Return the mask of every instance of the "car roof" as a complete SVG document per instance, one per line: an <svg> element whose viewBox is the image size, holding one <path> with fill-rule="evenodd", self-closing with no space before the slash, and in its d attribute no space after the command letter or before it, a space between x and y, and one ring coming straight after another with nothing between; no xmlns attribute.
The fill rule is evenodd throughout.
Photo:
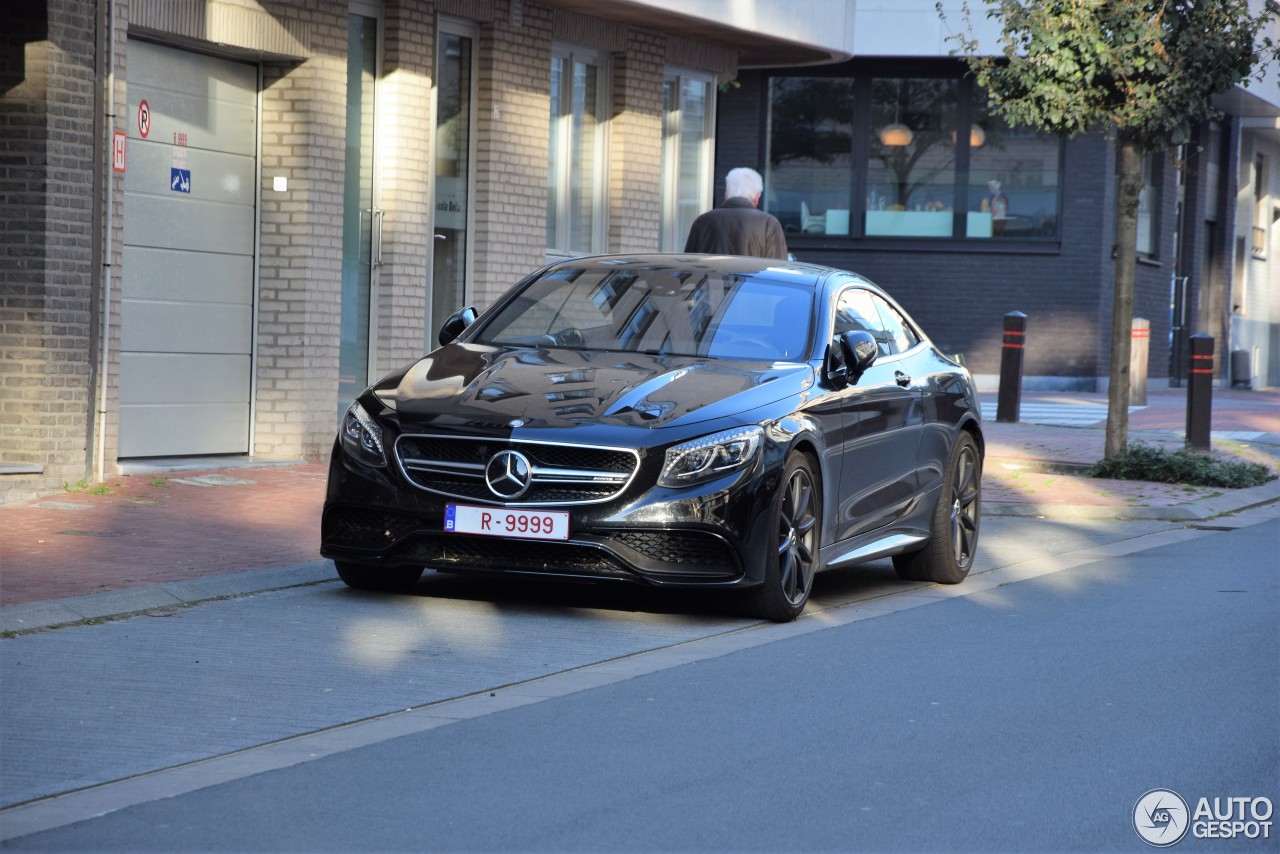
<svg viewBox="0 0 1280 854"><path fill-rule="evenodd" d="M629 253L578 257L557 262L546 267L548 271L562 268L615 269L671 268L704 269L722 273L754 276L767 275L771 278L788 279L818 285L832 275L846 276L870 285L863 277L845 270L796 261L739 256L680 253Z"/></svg>

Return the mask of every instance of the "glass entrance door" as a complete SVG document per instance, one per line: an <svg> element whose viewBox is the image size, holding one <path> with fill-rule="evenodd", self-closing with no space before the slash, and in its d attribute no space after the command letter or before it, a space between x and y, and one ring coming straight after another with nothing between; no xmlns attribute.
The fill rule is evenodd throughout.
<svg viewBox="0 0 1280 854"><path fill-rule="evenodd" d="M344 211L338 412L340 417L350 403L370 381L371 325L370 309L375 282L376 230L380 211L375 209L374 167L375 87L377 75L378 18L351 13L348 19Z"/></svg>
<svg viewBox="0 0 1280 854"><path fill-rule="evenodd" d="M425 348L434 350L438 328L449 315L465 305L470 267L471 218L470 203L473 152L475 56L476 35L474 28L462 23L440 20L437 30L436 61L436 103L434 219L434 247Z"/></svg>

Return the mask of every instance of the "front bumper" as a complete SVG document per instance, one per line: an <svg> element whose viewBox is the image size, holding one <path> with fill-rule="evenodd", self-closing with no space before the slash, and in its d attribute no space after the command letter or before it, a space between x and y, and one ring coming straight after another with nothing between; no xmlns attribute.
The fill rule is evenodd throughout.
<svg viewBox="0 0 1280 854"><path fill-rule="evenodd" d="M763 581L764 559L770 544L768 514L776 485L764 464L700 488L644 491L636 486L609 503L555 508L570 511L570 540L552 541L446 533L444 529L445 505L455 501L412 486L395 470L368 467L347 459L340 447L335 447L330 466L328 489L323 515L321 555L334 560L376 566L415 566L447 571L511 573L621 581L664 586L750 586Z"/></svg>

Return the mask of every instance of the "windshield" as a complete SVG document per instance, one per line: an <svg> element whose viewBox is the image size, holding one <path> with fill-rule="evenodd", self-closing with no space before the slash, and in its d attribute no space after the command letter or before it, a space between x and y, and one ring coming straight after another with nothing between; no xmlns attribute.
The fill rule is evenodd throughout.
<svg viewBox="0 0 1280 854"><path fill-rule="evenodd" d="M559 267L531 283L487 323L475 340L477 344L541 346L771 361L804 359L809 341L812 311L812 289L804 286L701 269L645 268L597 269Z"/></svg>

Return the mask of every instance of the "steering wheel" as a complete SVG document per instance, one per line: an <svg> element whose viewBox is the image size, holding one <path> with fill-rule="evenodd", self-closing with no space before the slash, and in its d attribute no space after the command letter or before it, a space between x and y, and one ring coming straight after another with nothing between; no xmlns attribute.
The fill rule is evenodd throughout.
<svg viewBox="0 0 1280 854"><path fill-rule="evenodd" d="M568 327L555 333L546 336L550 342L561 346L572 347L581 347L584 343L584 337L581 331L575 327Z"/></svg>

